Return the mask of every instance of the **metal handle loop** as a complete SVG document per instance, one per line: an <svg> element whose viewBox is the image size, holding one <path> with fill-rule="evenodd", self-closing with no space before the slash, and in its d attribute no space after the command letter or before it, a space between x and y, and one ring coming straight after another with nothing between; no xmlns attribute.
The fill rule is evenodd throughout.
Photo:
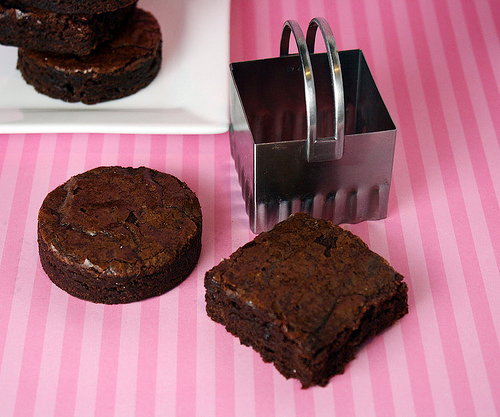
<svg viewBox="0 0 500 417"><path fill-rule="evenodd" d="M334 98L334 135L333 140L325 141L321 140L323 147L316 142L314 153L317 159L327 158L333 154L335 159L339 159L343 156L345 125L345 114L344 93L342 75L340 61L336 44L332 30L326 19L320 17L316 17L311 20L309 24L306 36L306 40L310 54L314 53L315 36L318 28L320 29L325 43L332 83Z"/></svg>
<svg viewBox="0 0 500 417"><path fill-rule="evenodd" d="M305 91L306 112L307 130L307 139L306 152L307 160L311 162L311 144L317 141L317 115L316 96L314 79L310 57L306 41L303 33L298 23L294 20L286 20L283 26L280 48L280 57L287 56L289 52L290 35L293 33L302 65Z"/></svg>
<svg viewBox="0 0 500 417"><path fill-rule="evenodd" d="M323 18L318 17L311 20L308 28L306 40L297 22L293 20L287 20L283 26L280 48L280 56L288 56L289 50L290 33L293 33L303 68L305 91L307 125L308 129L307 133L306 154L308 162L316 162L340 159L343 155L345 120L344 95L340 61L334 37L328 22ZM314 52L314 45L316 33L319 26L325 42L332 81L332 85L334 97L334 137L317 139L317 109L315 87L310 54Z"/></svg>

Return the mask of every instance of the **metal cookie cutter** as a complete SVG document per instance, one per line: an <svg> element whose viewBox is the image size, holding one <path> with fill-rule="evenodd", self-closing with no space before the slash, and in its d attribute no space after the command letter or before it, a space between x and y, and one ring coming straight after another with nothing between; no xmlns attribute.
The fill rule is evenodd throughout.
<svg viewBox="0 0 500 417"><path fill-rule="evenodd" d="M310 213L313 217L329 219L336 224L386 218L396 135L396 128L380 95L361 50L338 51L329 23L324 18L313 18L309 25L306 38L297 22L288 19L283 26L279 58L232 63L230 96L231 112L230 143L252 231L258 233L267 230L293 213L301 211ZM319 27L327 47L325 53L314 53L315 36ZM294 35L299 54L289 54L290 33Z"/></svg>

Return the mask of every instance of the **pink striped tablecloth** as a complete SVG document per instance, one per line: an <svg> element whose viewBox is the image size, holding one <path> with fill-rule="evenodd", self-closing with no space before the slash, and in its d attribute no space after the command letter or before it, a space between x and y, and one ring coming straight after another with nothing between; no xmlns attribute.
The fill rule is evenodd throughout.
<svg viewBox="0 0 500 417"><path fill-rule="evenodd" d="M326 16L335 33L339 49L362 49L398 130L388 217L384 220L344 226L360 236L404 275L409 287L410 313L389 330L367 343L343 375L337 376L326 387L302 390L296 381L284 379L275 368L208 319L205 312L203 280L205 271L252 238L230 152L228 134L214 135L22 134L0 135L0 416L8 416L281 416L500 416L500 3L496 0L232 0L230 60L236 61L270 57L278 55L281 26L285 19L297 19L304 29L311 17ZM103 306L77 300L52 285L39 264L36 239L37 212L46 193L73 175L98 165L148 166L177 175L199 194L204 214L203 250L196 270L182 285L164 296L129 305Z"/></svg>

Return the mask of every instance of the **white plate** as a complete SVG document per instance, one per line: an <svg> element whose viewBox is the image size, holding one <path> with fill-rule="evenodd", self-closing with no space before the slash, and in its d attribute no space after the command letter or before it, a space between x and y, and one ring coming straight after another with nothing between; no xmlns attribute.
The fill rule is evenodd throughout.
<svg viewBox="0 0 500 417"><path fill-rule="evenodd" d="M160 23L163 37L163 58L162 67L157 77L149 86L130 97L89 106L81 103L67 103L44 96L25 83L16 67L17 48L0 46L0 133L63 132L161 134L212 134L225 132L229 125L228 83L229 69L229 20L230 0L139 0L138 6L153 13Z"/></svg>

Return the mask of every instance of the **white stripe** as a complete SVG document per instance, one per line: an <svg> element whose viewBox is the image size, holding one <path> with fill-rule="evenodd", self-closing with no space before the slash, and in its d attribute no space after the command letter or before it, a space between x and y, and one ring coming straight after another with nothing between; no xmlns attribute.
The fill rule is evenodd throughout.
<svg viewBox="0 0 500 417"><path fill-rule="evenodd" d="M498 111L498 109L490 109L480 80L478 64L474 59L473 48L466 29L466 23L462 8L458 5L451 4L448 0L448 5L452 14L452 24L465 77L474 112L470 117L476 119L481 138L463 138L464 142L460 144L460 151L463 151L463 158L469 168L468 172L464 172L460 164L458 170L467 210L480 267L481 274L485 286L497 336L500 337L500 306L497 301L500 290L500 274L490 238L490 233L496 233L496 230L488 230L480 195L475 177L471 160L467 150L466 142L481 139L486 159L493 184L497 202L500 202L500 143L495 130L491 116L491 111ZM497 218L495 223L500 226ZM500 48L496 51L500 53Z"/></svg>
<svg viewBox="0 0 500 417"><path fill-rule="evenodd" d="M447 374L434 305L432 297L430 297L431 291L424 252L418 224L418 217L410 181L405 148L403 132L399 130L394 159L394 170L393 181L401 217L401 222L408 261L410 276L405 279L410 282L417 304L413 308L420 324L420 330L433 399L434 405L439 415L440 406L444 404L442 411L446 412L454 408L448 379L440 377ZM387 51L382 30L382 21L379 7L367 1L368 29L371 35L371 39L378 35L380 47ZM396 100L394 95L395 87L390 80L386 86L384 98L390 108L393 119L398 120ZM390 59L387 53L382 54L386 61ZM374 61L381 55L373 52Z"/></svg>
<svg viewBox="0 0 500 417"><path fill-rule="evenodd" d="M149 167L151 166L151 135L135 135L134 149L133 162L134 167L144 166Z"/></svg>
<svg viewBox="0 0 500 417"><path fill-rule="evenodd" d="M492 250L476 181L466 143L451 79L450 70L445 60L445 51L437 33L430 43L432 62L440 90L441 104L445 110L445 120L450 136L453 153L466 208L468 215L464 220L469 222L482 272L477 277L488 278L493 271L487 272L493 267L495 257ZM461 259L456 240L446 236L442 236L441 250L448 256L443 256L447 273L455 314L464 352L465 363L470 381L475 381L470 384L476 407L486 407L494 411L494 405L490 390L483 390L489 384L484 363L481 350L470 305L464 272L461 268ZM437 25L434 15L433 5L427 2L422 2L422 11L425 16L425 28L430 40ZM491 299L489 305L498 331L499 321L493 312L498 311L497 317L500 313L497 304ZM489 267L485 267L486 260L482 259L481 253L490 254ZM447 213L443 221L450 223L449 214ZM498 281L496 284L490 283L498 288ZM497 269L495 276L499 277ZM495 294L490 291L490 297ZM440 208L435 206L436 211Z"/></svg>
<svg viewBox="0 0 500 417"><path fill-rule="evenodd" d="M375 416L375 411L372 385L369 377L370 371L366 345L357 354L355 359L348 365L352 382L352 389L354 404L355 416Z"/></svg>
<svg viewBox="0 0 500 417"><path fill-rule="evenodd" d="M69 295L54 285L49 288L51 288L46 328L42 353L41 358L40 373L35 404L35 415L45 416L54 414L55 407L60 365L61 365L62 349L64 334L65 325ZM87 142L83 140L72 140L70 152L68 156L68 169L64 181L74 174L67 175L73 172L78 173L82 171L84 167L84 158L81 156L86 154Z"/></svg>
<svg viewBox="0 0 500 417"><path fill-rule="evenodd" d="M160 298L159 317L158 356L157 361L158 365L158 369L167 371L157 373L157 379L156 412L158 416L166 416L175 415L176 411L176 393L177 375L178 369L177 365L179 306L179 292L175 289ZM183 144L181 138L177 136L169 136L165 138L166 142L165 161L165 171L170 174L182 179L182 148Z"/></svg>
<svg viewBox="0 0 500 417"><path fill-rule="evenodd" d="M214 243L215 237L214 220L215 200L214 202L215 182L214 141L214 136L203 136L198 139L199 143L198 158L198 184L191 185L196 192L202 208L203 221L202 250L198 264L193 273L188 279L197 281L197 315L196 322L197 326L196 363L196 412L198 416L208 417L216 415L215 400L215 325L207 316L205 306L204 274L214 265Z"/></svg>
<svg viewBox="0 0 500 417"><path fill-rule="evenodd" d="M262 59L275 56L277 48L273 48L271 41L271 15L269 3L268 1L253 2L255 10L256 28L260 28L255 35L256 49L258 56L254 58ZM279 45L279 39L274 39L275 45Z"/></svg>
<svg viewBox="0 0 500 417"><path fill-rule="evenodd" d="M0 257L2 256L4 249L5 241L9 224L7 220L10 216L10 212L12 208L12 204L19 171L19 167L25 138L23 135L9 135L7 139L8 143L6 149L3 162L3 166L0 178L0 189L2 193L2 203L0 206L0 212L4 221L0 222Z"/></svg>
<svg viewBox="0 0 500 417"><path fill-rule="evenodd" d="M119 151L119 147L120 135L116 134L105 134L103 140L102 157L101 166L113 166L118 163Z"/></svg>
<svg viewBox="0 0 500 417"><path fill-rule="evenodd" d="M470 378L472 372L479 376L475 366L476 359L481 353L474 321L472 309L467 293L464 274L461 263L459 250L456 244L457 237L454 230L438 158L435 143L440 138L434 138L428 114L429 109L426 104L420 77L413 76L409 86L412 103L416 103L416 112L421 118L421 123L416 124L427 183L433 185L428 187L435 221L439 226L436 230L440 244L441 256L446 272L447 286L450 294L454 316L456 322L460 340L460 348L464 356L465 365ZM405 42L405 47L403 51L404 62L418 62L413 49L413 43ZM407 12L403 7L398 11L395 4L396 12L401 22L401 32L408 27ZM418 68L406 68L407 74L419 72ZM432 19L429 13L425 13L426 19ZM487 380L485 371L481 377ZM443 109L447 108L443 102ZM474 390L472 384L470 389ZM476 346L471 350L471 346Z"/></svg>
<svg viewBox="0 0 500 417"><path fill-rule="evenodd" d="M44 135L40 142L40 148L47 151L38 153L28 205L28 209L24 232L19 229L18 233L23 233L23 238L17 276L10 279L15 279L15 286L11 308L9 322L5 342L5 349L2 363L0 369L0 384L3 388L0 392L0 404L2 404L2 411L8 414L13 413L15 405L17 391L25 344L34 280L38 259L38 252L36 230L32 225L36 225L39 206L47 191L50 174L50 170L45 169L51 164L53 155L54 141Z"/></svg>
<svg viewBox="0 0 500 417"><path fill-rule="evenodd" d="M141 309L141 303L131 303L122 306L122 314L118 358L117 381L115 397L115 416L119 417L134 416L136 412L135 408L137 387L137 375L139 351L139 345Z"/></svg>
<svg viewBox="0 0 500 417"><path fill-rule="evenodd" d="M253 349L243 345L240 342L236 337L234 340L234 372L235 394L235 413L236 417L249 417L256 416L256 406L254 368L254 353Z"/></svg>
<svg viewBox="0 0 500 417"><path fill-rule="evenodd" d="M335 417L334 406L334 401L333 390L330 384L329 386L313 390L313 396L315 412L315 417Z"/></svg>
<svg viewBox="0 0 500 417"><path fill-rule="evenodd" d="M400 325L396 324L388 331L384 332L383 336L385 345L389 374L393 402L396 416L404 415L410 417L415 415L415 405L413 399L406 353ZM370 248L391 263L387 238L386 230L383 222L367 222L370 242Z"/></svg>
<svg viewBox="0 0 500 417"><path fill-rule="evenodd" d="M75 403L75 416L94 416L97 395L97 391L101 345L101 340L104 310L104 305L91 303L87 303L86 305L83 329L81 353Z"/></svg>
<svg viewBox="0 0 500 417"><path fill-rule="evenodd" d="M43 348L40 361L40 369L34 411L34 416L49 416L54 415L56 400L57 389L62 353L62 348L64 332L60 330L65 328L66 315L69 295L53 285L51 288Z"/></svg>
<svg viewBox="0 0 500 417"><path fill-rule="evenodd" d="M296 414L295 408L294 387L296 380L287 380L274 368L272 373L274 386L274 394L275 416L295 416ZM254 355L254 360L262 360L256 352ZM271 364L267 364L267 366L272 366Z"/></svg>
<svg viewBox="0 0 500 417"><path fill-rule="evenodd" d="M174 416L176 411L176 392L177 370L178 320L179 292L174 290L165 295L160 298L159 317L158 353L157 362L157 368L158 370L156 384L156 401L155 408L157 416Z"/></svg>

